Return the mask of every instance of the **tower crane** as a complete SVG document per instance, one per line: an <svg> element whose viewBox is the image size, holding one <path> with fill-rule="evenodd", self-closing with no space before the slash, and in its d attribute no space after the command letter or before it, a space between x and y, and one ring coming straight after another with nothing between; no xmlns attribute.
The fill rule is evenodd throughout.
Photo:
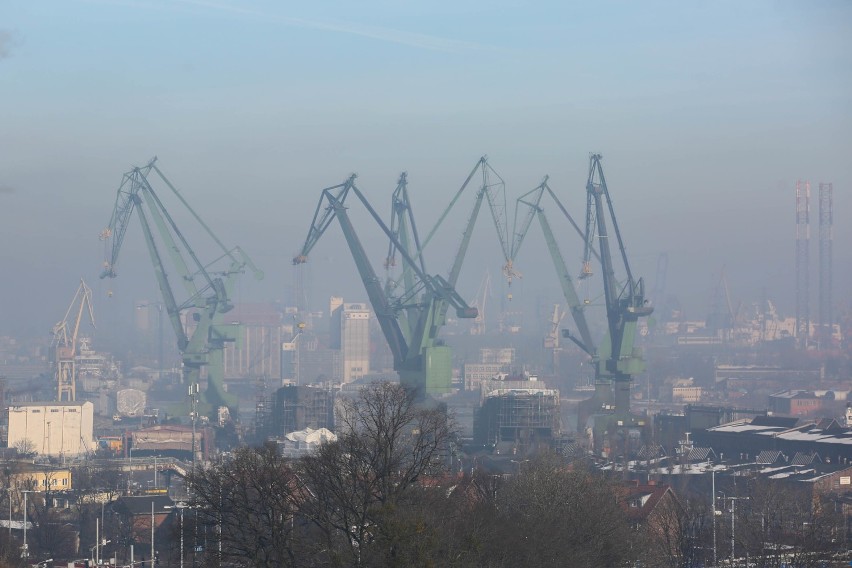
<svg viewBox="0 0 852 568"><path fill-rule="evenodd" d="M356 177L353 173L345 182L323 190L306 239L299 254L293 260L294 265L306 263L311 251L332 222L337 219L354 260L381 329L393 356L395 370L399 373L402 384L429 394L445 392L449 389L451 377L451 351L436 336L445 323L447 310L451 305L459 318L475 318L477 314L458 294L449 280L437 275L427 274L407 190L407 177L403 175L392 198L393 205L391 227L386 225L355 183ZM402 278L396 282L388 281L382 286L350 219L345 202L350 194L355 195L391 243L385 265L392 266L398 253L403 264Z"/></svg>
<svg viewBox="0 0 852 568"><path fill-rule="evenodd" d="M77 354L78 336L82 321L86 313L93 328L95 324L91 300L92 291L81 277L80 283L63 319L54 326L52 332L53 337L52 344L55 357L55 377L57 381L57 401L76 401L76 382L77 372L75 359ZM69 331L69 321L71 326Z"/></svg>
<svg viewBox="0 0 852 568"><path fill-rule="evenodd" d="M236 411L236 399L224 391L224 350L226 343L240 341L241 331L239 324L224 324L223 315L232 309L231 296L234 283L238 276L249 269L257 280L263 279L263 274L240 247L227 248L158 168L155 157L142 167L135 167L123 175L109 224L100 237L106 241L106 260L100 278L117 277L116 267L123 242L133 211L137 212L147 247L169 320L176 335L183 366L183 380L192 392L197 392L201 369L207 367L207 387L201 402L205 412L215 415L219 406L227 406ZM152 173L170 190L222 253L210 262L204 264L187 240L151 183ZM161 250L165 250L173 269L184 290L181 301L173 288Z"/></svg>

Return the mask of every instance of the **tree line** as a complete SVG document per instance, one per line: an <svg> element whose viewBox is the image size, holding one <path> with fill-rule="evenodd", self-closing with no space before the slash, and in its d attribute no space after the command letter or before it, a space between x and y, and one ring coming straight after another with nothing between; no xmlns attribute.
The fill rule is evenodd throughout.
<svg viewBox="0 0 852 568"><path fill-rule="evenodd" d="M174 522L165 538L158 536L159 566L179 566L182 535L188 565L211 567L471 567L496 568L524 566L685 568L745 564L765 568L838 566L849 540L842 502L781 483L744 478L713 506L707 496L666 490L650 516L640 518L635 514L642 506L626 481L547 452L520 463L514 475L493 475L477 469L460 475L449 467L456 444L453 424L442 406L417 400L412 392L396 384L375 383L338 407L338 438L299 459L284 458L274 444L239 448L231 455L193 469L185 480L189 489L185 523ZM95 519L104 512L90 497L108 491L120 495L126 483L121 471L77 469L68 509L51 507L51 494L31 494L29 543L33 556L63 558L86 555L95 538ZM0 567L23 567L19 544L0 532ZM113 546L128 547L133 537L131 527L109 526ZM14 473L7 468L3 472L8 482Z"/></svg>

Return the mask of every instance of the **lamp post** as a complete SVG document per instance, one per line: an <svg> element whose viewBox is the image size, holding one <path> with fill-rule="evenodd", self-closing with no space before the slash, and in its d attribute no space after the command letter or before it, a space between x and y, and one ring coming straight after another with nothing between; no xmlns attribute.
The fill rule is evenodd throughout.
<svg viewBox="0 0 852 568"><path fill-rule="evenodd" d="M187 508L187 504L183 501L179 501L173 506L167 506L164 508L170 509L175 508L179 510L180 514L180 568L184 568L184 509Z"/></svg>
<svg viewBox="0 0 852 568"><path fill-rule="evenodd" d="M734 496L728 497L723 493L723 500L729 500L731 504L730 513L731 511L731 558L730 565L734 567L735 557L735 502L738 500L748 500L750 497L736 497Z"/></svg>
<svg viewBox="0 0 852 568"><path fill-rule="evenodd" d="M28 506L27 495L30 493L36 492L31 490L25 490L21 491L24 495L24 514L23 531L23 535L22 558L29 558L28 550L27 539L27 512Z"/></svg>
<svg viewBox="0 0 852 568"><path fill-rule="evenodd" d="M713 566L716 567L717 565L717 553L716 530L716 516L717 512L716 508L715 487L715 469L713 469L711 473L712 479L712 531L713 553Z"/></svg>
<svg viewBox="0 0 852 568"><path fill-rule="evenodd" d="M521 464L531 461L528 459L520 460L516 460L510 459L511 462L516 464L517 466L517 472L518 476L520 476L521 470Z"/></svg>
<svg viewBox="0 0 852 568"><path fill-rule="evenodd" d="M184 512L185 504L181 502L178 505L180 512L180 531L181 535L180 542L180 568L184 568Z"/></svg>
<svg viewBox="0 0 852 568"><path fill-rule="evenodd" d="M5 488L8 494L9 506L9 542L11 545L12 531L12 494L13 488Z"/></svg>

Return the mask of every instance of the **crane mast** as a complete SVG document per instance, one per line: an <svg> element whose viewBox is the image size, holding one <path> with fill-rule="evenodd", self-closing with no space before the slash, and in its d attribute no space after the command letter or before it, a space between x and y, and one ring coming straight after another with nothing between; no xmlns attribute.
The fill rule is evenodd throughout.
<svg viewBox="0 0 852 568"><path fill-rule="evenodd" d="M106 243L106 258L100 278L115 278L120 251L133 213L137 213L166 311L175 334L182 359L184 383L197 393L202 368L207 368L207 386L202 402L204 411L215 413L218 407L227 406L236 412L236 399L224 391L224 350L227 343L237 342L242 338L239 324L225 324L222 316L233 308L230 299L236 277L250 269L257 280L263 278L263 274L240 247L227 248L158 168L155 157L142 167L136 167L123 175L109 225L100 236ZM222 252L219 256L207 264L203 263L182 232L150 181L154 175L168 188ZM185 290L180 302L169 277L164 250L173 270Z"/></svg>

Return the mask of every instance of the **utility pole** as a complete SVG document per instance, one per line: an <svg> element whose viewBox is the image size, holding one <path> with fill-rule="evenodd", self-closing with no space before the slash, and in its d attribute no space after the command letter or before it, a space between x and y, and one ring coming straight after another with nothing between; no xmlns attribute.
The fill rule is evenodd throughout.
<svg viewBox="0 0 852 568"><path fill-rule="evenodd" d="M712 526L713 548L713 564L714 568L717 566L717 552L716 529L716 516L717 512L716 507L715 478L715 470L712 470L711 474L712 478Z"/></svg>
<svg viewBox="0 0 852 568"><path fill-rule="evenodd" d="M154 501L152 497L151 506L151 549L150 564L151 568L153 568L154 564L155 552L155 524L154 505Z"/></svg>

